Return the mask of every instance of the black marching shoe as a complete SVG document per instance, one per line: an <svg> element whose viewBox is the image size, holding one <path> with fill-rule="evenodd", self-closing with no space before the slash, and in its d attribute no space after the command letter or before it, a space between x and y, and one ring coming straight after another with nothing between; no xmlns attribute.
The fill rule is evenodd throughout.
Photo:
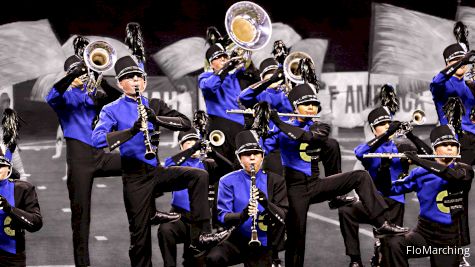
<svg viewBox="0 0 475 267"><path fill-rule="evenodd" d="M173 222L177 221L181 218L181 214L176 213L172 212L168 213L162 211L156 210L155 214L154 215L150 220L151 225L156 225L165 223L169 222Z"/></svg>
<svg viewBox="0 0 475 267"><path fill-rule="evenodd" d="M272 267L282 267L282 263L281 265L282 261L279 259L273 259L272 263Z"/></svg>
<svg viewBox="0 0 475 267"><path fill-rule="evenodd" d="M351 262L349 265L349 267L363 267L365 266L361 263L363 262L353 261L355 262Z"/></svg>
<svg viewBox="0 0 475 267"><path fill-rule="evenodd" d="M358 200L356 197L352 196L342 195L343 196L338 196L329 201L328 204L330 209L337 209L343 206L352 204Z"/></svg>
<svg viewBox="0 0 475 267"><path fill-rule="evenodd" d="M388 236L393 236L402 235L408 232L410 230L406 227L403 227L390 223L386 220L383 225L381 227L377 228L373 227L373 234L375 238L382 238Z"/></svg>
<svg viewBox="0 0 475 267"><path fill-rule="evenodd" d="M192 251L194 257L199 257L206 253L207 251L221 243L227 239L228 239L235 227L234 226L230 228L229 229L214 233L201 234L195 244L192 243L190 246L191 251Z"/></svg>

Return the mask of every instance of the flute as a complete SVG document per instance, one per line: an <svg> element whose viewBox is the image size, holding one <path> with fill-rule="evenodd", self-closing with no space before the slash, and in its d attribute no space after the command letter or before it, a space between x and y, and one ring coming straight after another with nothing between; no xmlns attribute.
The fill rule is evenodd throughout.
<svg viewBox="0 0 475 267"><path fill-rule="evenodd" d="M403 153L368 153L363 155L363 158L407 158L405 154ZM462 157L459 155L430 155L422 154L420 155L416 155L420 158L456 158L458 159Z"/></svg>
<svg viewBox="0 0 475 267"><path fill-rule="evenodd" d="M304 114L286 113L278 113L278 116L285 117L292 117L311 118L320 118L320 115L308 115ZM232 109L230 110L226 110L226 113L233 114L239 114L254 115L254 113L253 109L247 109L243 110L239 109Z"/></svg>

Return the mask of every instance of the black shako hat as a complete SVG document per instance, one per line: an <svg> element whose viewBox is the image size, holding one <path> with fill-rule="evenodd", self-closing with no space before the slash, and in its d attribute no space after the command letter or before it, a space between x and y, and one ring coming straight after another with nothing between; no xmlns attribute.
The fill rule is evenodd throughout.
<svg viewBox="0 0 475 267"><path fill-rule="evenodd" d="M436 127L431 131L430 135L430 139L432 148L434 148L439 145L445 143L453 143L457 145L457 146L461 146L456 137L454 128L450 125L442 125Z"/></svg>
<svg viewBox="0 0 475 267"><path fill-rule="evenodd" d="M260 74L261 79L263 79L263 76L268 72L272 70L274 70L278 68L278 62L273 58L267 58L262 61L259 68Z"/></svg>
<svg viewBox="0 0 475 267"><path fill-rule="evenodd" d="M123 76L127 74L134 73L140 74L141 75L146 76L146 74L138 65L134 59L130 56L124 56L117 60L114 67L116 74L116 79L120 81Z"/></svg>
<svg viewBox="0 0 475 267"><path fill-rule="evenodd" d="M206 54L206 59L210 62L216 58L222 55L227 55L226 51L223 48L223 47L217 44L214 44L207 49Z"/></svg>
<svg viewBox="0 0 475 267"><path fill-rule="evenodd" d="M385 107L381 106L372 110L368 115L368 122L371 128L374 129L375 126L383 122L390 121L392 120L389 110Z"/></svg>
<svg viewBox="0 0 475 267"><path fill-rule="evenodd" d="M297 109L297 106L304 103L309 102L317 102L317 105L320 106L320 102L315 92L309 84L305 83L304 84L300 84L296 86L289 92L288 97L289 100L295 109Z"/></svg>
<svg viewBox="0 0 475 267"><path fill-rule="evenodd" d="M446 63L447 63L452 60L465 56L467 50L465 46L460 44L461 43L454 43L445 48L443 52L443 56Z"/></svg>
<svg viewBox="0 0 475 267"><path fill-rule="evenodd" d="M237 149L235 153L239 157L240 154L246 152L250 151L254 151L262 153L265 153L259 144L259 138L255 132L250 130L240 131L236 136L235 141Z"/></svg>
<svg viewBox="0 0 475 267"><path fill-rule="evenodd" d="M64 71L68 72L70 70L79 64L82 60L78 56L74 55L73 55L69 57L68 57L65 62L64 65Z"/></svg>
<svg viewBox="0 0 475 267"><path fill-rule="evenodd" d="M180 131L178 135L178 141L180 145L187 141L191 139L198 139L200 138L195 128L192 127L190 130L186 131Z"/></svg>

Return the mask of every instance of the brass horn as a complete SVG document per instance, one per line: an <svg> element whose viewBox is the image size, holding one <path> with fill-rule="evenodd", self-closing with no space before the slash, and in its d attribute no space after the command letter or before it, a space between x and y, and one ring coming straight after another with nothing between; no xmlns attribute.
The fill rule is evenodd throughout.
<svg viewBox="0 0 475 267"><path fill-rule="evenodd" d="M117 58L115 49L108 43L104 41L96 41L87 45L84 49L83 57L86 65L88 69L88 74L89 78L86 88L88 92L93 92L95 88L100 85L104 72L107 71L113 67L115 63ZM98 76L96 80L94 73L91 72L97 72Z"/></svg>
<svg viewBox="0 0 475 267"><path fill-rule="evenodd" d="M263 8L256 4L248 1L242 1L234 4L227 10L225 18L225 26L229 37L235 44L243 49L252 51L261 49L269 42L272 32L272 27L270 19L268 15Z"/></svg>
<svg viewBox="0 0 475 267"><path fill-rule="evenodd" d="M420 125L424 124L426 119L425 112L419 109L418 109L413 112L411 122L412 122L417 125Z"/></svg>
<svg viewBox="0 0 475 267"><path fill-rule="evenodd" d="M313 70L315 65L314 62L310 56L306 53L298 51L297 51L288 55L285 59L283 65L283 69L285 77L289 80L297 84L300 84L304 83L304 78L303 80L302 74L299 69L299 65L301 60L307 58L308 58L313 66Z"/></svg>
<svg viewBox="0 0 475 267"><path fill-rule="evenodd" d="M209 135L210 144L216 147L223 145L225 141L225 136L223 132L219 130L213 130Z"/></svg>

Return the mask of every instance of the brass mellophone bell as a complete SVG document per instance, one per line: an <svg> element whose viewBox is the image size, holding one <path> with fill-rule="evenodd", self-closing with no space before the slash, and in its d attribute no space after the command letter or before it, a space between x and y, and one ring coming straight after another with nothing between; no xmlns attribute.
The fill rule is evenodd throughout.
<svg viewBox="0 0 475 267"><path fill-rule="evenodd" d="M256 247L261 246L261 242L258 240L257 225L257 214L256 214L252 216L251 231L251 239L248 244L248 245L252 247ZM256 185L255 166L252 162L251 165L251 175L250 194L250 198L249 202L253 201L257 203L257 199L254 198L253 195L254 188L257 188Z"/></svg>

